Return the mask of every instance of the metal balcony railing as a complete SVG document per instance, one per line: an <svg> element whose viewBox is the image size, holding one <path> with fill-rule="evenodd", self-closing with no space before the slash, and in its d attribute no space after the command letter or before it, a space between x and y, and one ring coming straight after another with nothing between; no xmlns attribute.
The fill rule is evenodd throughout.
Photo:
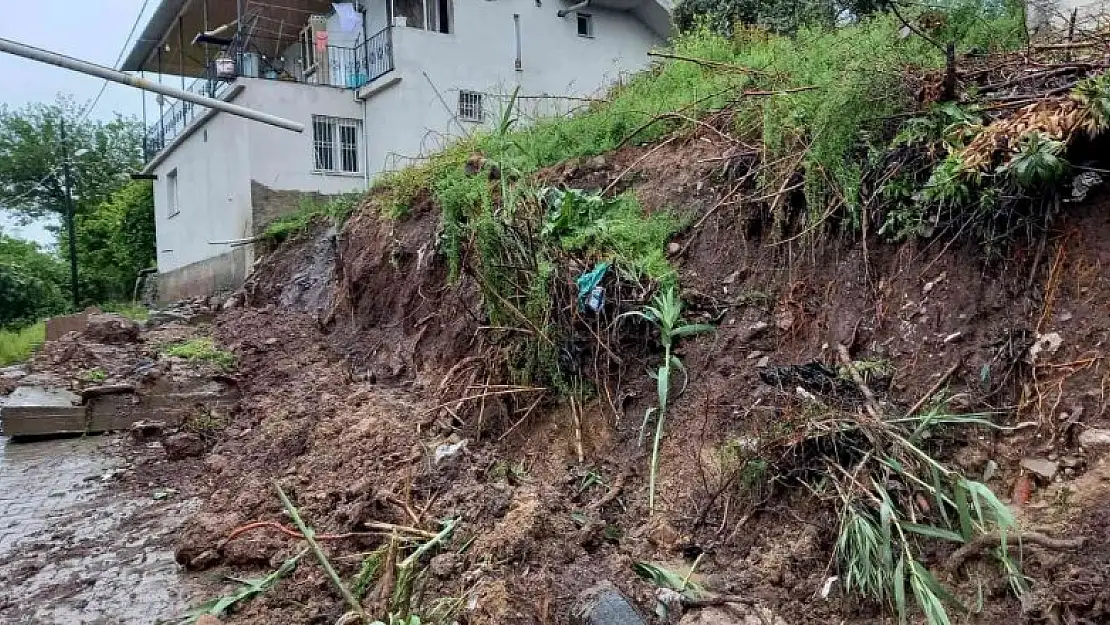
<svg viewBox="0 0 1110 625"><path fill-rule="evenodd" d="M144 140L144 156L148 160L158 153L172 140L188 127L195 118L205 112L207 108L193 103L177 100L167 107L163 106L159 107L161 113L157 121L146 129ZM228 82L216 79L214 66L209 68L205 76L198 77L186 87L187 91L209 97L216 98L223 94L229 86Z"/></svg>
<svg viewBox="0 0 1110 625"><path fill-rule="evenodd" d="M259 56L242 53L236 66L241 77L278 80L351 89L357 89L394 70L392 29L387 27L355 47L328 46L316 52L312 64L306 67L300 61L295 69L276 67L260 67ZM144 139L144 156L148 162L205 111L205 107L176 100L168 108L160 107L158 120L147 128ZM211 97L218 97L227 91L233 80L218 79L214 64L208 66L205 76L196 79L187 87L188 91Z"/></svg>

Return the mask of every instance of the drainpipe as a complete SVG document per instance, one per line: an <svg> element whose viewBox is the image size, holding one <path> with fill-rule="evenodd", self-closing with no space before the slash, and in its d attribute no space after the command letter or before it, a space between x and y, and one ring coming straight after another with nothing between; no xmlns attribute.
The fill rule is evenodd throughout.
<svg viewBox="0 0 1110 625"><path fill-rule="evenodd" d="M589 7L591 3L591 0L584 0L567 8L557 12L557 16L560 18L564 18L569 14L585 8Z"/></svg>

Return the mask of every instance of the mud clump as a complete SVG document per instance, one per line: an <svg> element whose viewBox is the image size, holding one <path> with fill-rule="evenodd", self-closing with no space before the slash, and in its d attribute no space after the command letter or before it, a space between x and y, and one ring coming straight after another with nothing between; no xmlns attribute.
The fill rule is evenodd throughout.
<svg viewBox="0 0 1110 625"><path fill-rule="evenodd" d="M90 314L88 318L88 324L82 336L89 341L106 345L118 345L138 342L140 333L140 326L135 322L121 315L115 314Z"/></svg>

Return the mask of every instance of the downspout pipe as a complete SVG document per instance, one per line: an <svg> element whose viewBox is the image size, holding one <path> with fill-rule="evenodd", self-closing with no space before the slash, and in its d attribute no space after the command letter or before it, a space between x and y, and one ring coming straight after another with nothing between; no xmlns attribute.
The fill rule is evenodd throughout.
<svg viewBox="0 0 1110 625"><path fill-rule="evenodd" d="M584 0L567 8L557 12L557 16L560 18L565 18L569 14L578 11L582 9L587 8L591 5L591 0Z"/></svg>

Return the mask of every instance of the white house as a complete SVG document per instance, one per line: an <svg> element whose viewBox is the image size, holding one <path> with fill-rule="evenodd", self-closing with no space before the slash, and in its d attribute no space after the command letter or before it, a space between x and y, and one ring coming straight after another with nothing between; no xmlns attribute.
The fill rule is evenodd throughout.
<svg viewBox="0 0 1110 625"><path fill-rule="evenodd" d="M167 98L147 113L146 162L143 174L154 178L160 291L166 300L230 289L241 283L253 261L253 246L235 244L260 232L274 217L296 208L304 193L335 194L365 189L377 173L401 167L497 116L507 94L517 90L531 112L546 114L570 109L648 63L647 53L669 35L671 0L358 0L335 4L320 0L163 0L122 66L124 71L154 72L164 80L191 82L191 90L304 123L307 131L299 134Z"/></svg>

